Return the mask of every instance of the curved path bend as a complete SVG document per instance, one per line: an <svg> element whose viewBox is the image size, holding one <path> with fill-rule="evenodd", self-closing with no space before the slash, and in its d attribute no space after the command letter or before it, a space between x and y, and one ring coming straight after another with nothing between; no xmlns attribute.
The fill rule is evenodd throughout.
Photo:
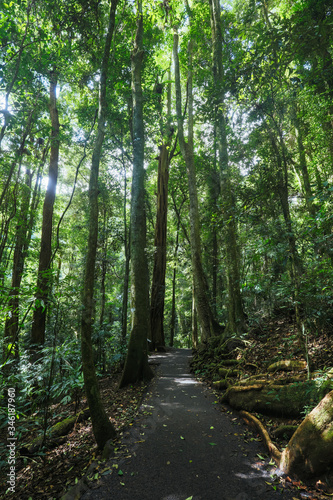
<svg viewBox="0 0 333 500"><path fill-rule="evenodd" d="M80 499L85 500L257 500L292 499L292 493L288 490L283 491L278 487L276 491L268 483L272 483L270 473L258 465L257 453L264 454L263 444L244 439L247 429L242 420L226 408L217 403L213 393L203 384L197 381L189 372L189 363L192 352L188 349L174 349L169 352L156 354L150 357L151 362L158 364L157 374L141 407L139 415L130 431L123 436L122 452L118 458L118 469L113 459L106 463L104 474Z"/></svg>

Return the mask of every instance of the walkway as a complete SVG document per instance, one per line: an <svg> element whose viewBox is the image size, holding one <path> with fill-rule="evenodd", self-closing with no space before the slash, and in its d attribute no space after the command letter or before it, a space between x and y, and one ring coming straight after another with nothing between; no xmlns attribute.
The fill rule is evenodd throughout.
<svg viewBox="0 0 333 500"><path fill-rule="evenodd" d="M263 444L253 441L245 442L246 427L236 414L218 404L212 393L204 384L197 382L189 372L190 349L179 349L163 354L157 354L151 357L152 361L158 363L158 375L153 382L149 394L143 403L140 414L132 429L124 436L123 443L128 451L119 463L118 470L110 464L113 472L104 476L95 484L95 488L88 491L80 498L83 500L254 500L292 499L291 491L276 491L266 482L273 482L268 473L256 464L259 460L256 453L264 454Z"/></svg>

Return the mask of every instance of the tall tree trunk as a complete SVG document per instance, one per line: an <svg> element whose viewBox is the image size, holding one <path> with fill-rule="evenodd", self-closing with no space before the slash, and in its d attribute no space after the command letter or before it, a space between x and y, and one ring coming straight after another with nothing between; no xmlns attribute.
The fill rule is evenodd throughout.
<svg viewBox="0 0 333 500"><path fill-rule="evenodd" d="M297 250L295 233L294 234L292 221L289 204L288 179L288 168L282 134L280 136L282 153L281 154L275 137L267 124L273 150L274 151L277 164L277 186L283 215L285 222L287 235L288 235L290 262L290 275L293 288L293 299L295 311L295 317L297 333L299 340L300 346L304 351L305 356L307 355L304 343L303 335L300 312L299 293L300 295L300 277L302 270L301 262Z"/></svg>
<svg viewBox="0 0 333 500"><path fill-rule="evenodd" d="M89 227L88 244L85 269L82 301L81 340L82 364L86 394L90 411L94 436L99 448L103 448L108 440L115 437L116 433L104 409L101 398L93 358L93 352L91 336L94 318L94 297L95 269L98 235L98 181L100 160L105 133L107 76L111 45L114 31L116 9L118 0L111 0L108 30L106 38L101 69L99 96L98 123L97 135L95 140L92 159L89 188Z"/></svg>
<svg viewBox="0 0 333 500"><path fill-rule="evenodd" d="M128 299L129 278L130 270L130 244L128 235L127 218L127 180L125 164L123 159L124 173L124 197L123 206L124 228L124 241L125 263L125 268L123 288L122 313L122 344L125 345L126 344L127 330L127 321ZM123 147L122 149L122 157L123 155Z"/></svg>
<svg viewBox="0 0 333 500"><path fill-rule="evenodd" d="M132 312L131 323L131 334L129 342L127 355L120 385L121 387L139 380L152 378L153 374L148 363L147 340L149 336L149 276L146 252L146 220L144 174L144 137L143 104L141 78L142 64L144 55L143 48L143 27L142 2L139 0L138 7L137 28L134 47L131 57L133 106L133 169L131 211L130 252L131 256L131 308Z"/></svg>
<svg viewBox="0 0 333 500"><path fill-rule="evenodd" d="M315 217L317 210L315 205L313 202L313 195L311 187L311 183L308 169L307 164L306 155L301 124L298 116L298 112L296 104L295 104L292 111L292 121L294 125L297 142L299 158L299 162L295 166L296 171L300 177L302 188L305 196L305 200L309 215L313 218Z"/></svg>
<svg viewBox="0 0 333 500"><path fill-rule="evenodd" d="M50 157L48 177L49 178L43 206L43 216L41 242L37 283L36 301L33 315L33 319L31 335L31 343L32 351L43 346L45 339L45 333L46 317L51 284L50 271L52 248L52 240L53 214L56 191L58 172L59 150L60 139L59 136L59 119L58 115L56 91L57 87L57 73L51 73L50 80L50 113L52 130L51 135Z"/></svg>
<svg viewBox="0 0 333 500"><path fill-rule="evenodd" d="M154 245L155 249L151 297L151 308L150 312L152 349L165 345L164 330L164 313L165 285L167 238L167 221L168 199L169 159L169 145L163 143L160 147L160 152L158 168L157 205L157 209Z"/></svg>
<svg viewBox="0 0 333 500"><path fill-rule="evenodd" d="M192 346L195 348L199 347L198 346L198 330L197 313L195 299L196 295L194 282L193 281L192 294Z"/></svg>
<svg viewBox="0 0 333 500"><path fill-rule="evenodd" d="M179 244L179 235L180 223L179 218L177 224L176 237L176 241L173 258L173 268L172 291L172 305L171 309L170 330L170 340L169 344L172 348L174 341L175 328L176 316L176 282L177 264L177 260Z"/></svg>
<svg viewBox="0 0 333 500"><path fill-rule="evenodd" d="M162 99L163 85L156 82L156 90L158 97L158 109L160 117L160 130L162 137L162 143L159 147L158 179L157 184L157 206L154 245L155 248L151 295L151 307L150 312L152 349L161 346L165 346L164 327L165 276L166 270L167 248L167 229L168 195L169 169L176 145L170 152L170 146L174 130L171 124L171 91L170 74L171 68L169 67L168 72L167 99L167 116L166 125L163 121L163 104Z"/></svg>
<svg viewBox="0 0 333 500"><path fill-rule="evenodd" d="M223 215L225 230L225 241L227 261L228 295L228 322L226 330L227 334L240 334L246 330L246 323L241 294L240 289L240 258L237 239L237 228L235 214L235 202L231 180L228 150L226 123L224 112L224 74L222 49L223 43L220 6L219 0L210 0L210 4L213 50L213 71L215 90L216 144L218 151L218 160L220 172L221 191Z"/></svg>
<svg viewBox="0 0 333 500"><path fill-rule="evenodd" d="M10 358L19 359L19 354L18 339L17 337L19 321L19 300L20 288L24 266L26 241L29 217L28 218L31 190L31 182L32 176L31 171L27 169L25 185L23 191L19 222L17 228L12 271L12 280L9 300L8 305L9 312L6 318L4 336L4 361Z"/></svg>
<svg viewBox="0 0 333 500"><path fill-rule="evenodd" d="M192 84L192 49L190 41L189 48L188 94L188 140L186 141L184 135L184 130L181 99L181 87L178 48L178 32L174 32L173 50L175 73L176 103L176 108L178 127L178 136L181 152L186 164L188 180L190 208L190 232L192 271L194 275L198 317L201 327L203 340L215 334L216 323L215 323L208 298L209 294L207 281L203 270L201 252L200 226L194 157L193 142L193 107Z"/></svg>

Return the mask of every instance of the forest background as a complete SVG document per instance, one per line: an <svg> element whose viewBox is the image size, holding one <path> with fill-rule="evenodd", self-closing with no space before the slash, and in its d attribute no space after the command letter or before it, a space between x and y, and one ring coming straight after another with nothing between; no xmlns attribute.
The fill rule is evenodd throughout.
<svg viewBox="0 0 333 500"><path fill-rule="evenodd" d="M32 414L56 400L72 398L85 385L97 442L101 447L114 432L103 410L98 391L96 374L108 373L117 362L125 359L122 386L151 376L147 361L147 338L152 349L170 345L190 347L213 336L246 338L247 332L278 312L294 317L295 337L306 357L306 333L314 336L330 329L332 318L333 121L332 6L330 0L239 0L221 5L215 0L145 2L89 0L51 1L3 1L0 14L0 109L0 290L1 386L17 388L17 416ZM6 407L0 418L6 423Z"/></svg>

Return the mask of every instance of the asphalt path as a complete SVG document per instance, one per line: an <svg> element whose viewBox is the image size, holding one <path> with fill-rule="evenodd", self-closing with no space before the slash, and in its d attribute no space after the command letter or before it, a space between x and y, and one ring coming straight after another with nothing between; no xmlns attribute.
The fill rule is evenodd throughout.
<svg viewBox="0 0 333 500"><path fill-rule="evenodd" d="M277 472L273 467L269 470L261 464L258 454L262 456L265 452L262 443L250 439L245 425L236 413L218 403L216 396L205 384L197 381L189 372L189 361L191 357L191 349L176 349L169 352L156 354L150 357L150 361L157 364L157 374L141 407L139 415L131 429L124 434L117 464L113 458L107 463L102 476L80 499L85 500L264 500L289 499L293 497L292 492L278 487L274 490L274 484L270 473Z"/></svg>

